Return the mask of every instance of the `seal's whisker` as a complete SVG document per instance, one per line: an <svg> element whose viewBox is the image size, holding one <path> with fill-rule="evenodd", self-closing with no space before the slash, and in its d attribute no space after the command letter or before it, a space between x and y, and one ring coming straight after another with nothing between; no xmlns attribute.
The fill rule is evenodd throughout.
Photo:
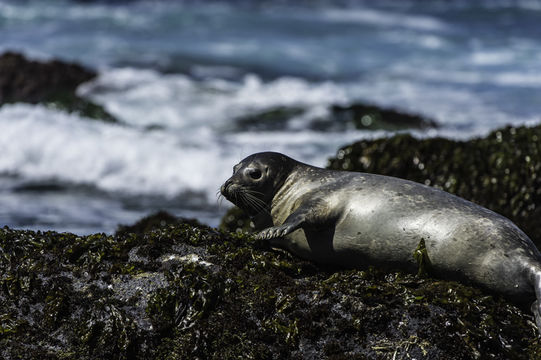
<svg viewBox="0 0 541 360"><path fill-rule="evenodd" d="M218 191L216 193L217 201L219 209L221 207L224 196L221 193L220 189L218 189Z"/></svg>
<svg viewBox="0 0 541 360"><path fill-rule="evenodd" d="M263 201L262 200L252 196L252 201L256 204L263 210L266 210L264 211L269 212L268 209L268 205Z"/></svg>
<svg viewBox="0 0 541 360"><path fill-rule="evenodd" d="M238 201L238 194L239 194L238 190L232 190L232 194L235 200L235 203L239 202Z"/></svg>
<svg viewBox="0 0 541 360"><path fill-rule="evenodd" d="M220 194L217 199L218 207L221 208L223 202L224 196Z"/></svg>
<svg viewBox="0 0 541 360"><path fill-rule="evenodd" d="M266 195L262 192L257 191L249 189L245 189L247 190L244 190L244 192L257 195L264 195L262 196Z"/></svg>
<svg viewBox="0 0 541 360"><path fill-rule="evenodd" d="M258 212L262 212L263 211L269 214L270 214L267 204L262 200L249 193L245 192L243 192L243 199L247 204L248 205Z"/></svg>
<svg viewBox="0 0 541 360"><path fill-rule="evenodd" d="M250 208L257 210L256 205L251 198L247 194L243 192L241 197L241 201Z"/></svg>
<svg viewBox="0 0 541 360"><path fill-rule="evenodd" d="M249 207L257 211L258 210L258 204L248 195L250 194L242 193L241 201Z"/></svg>

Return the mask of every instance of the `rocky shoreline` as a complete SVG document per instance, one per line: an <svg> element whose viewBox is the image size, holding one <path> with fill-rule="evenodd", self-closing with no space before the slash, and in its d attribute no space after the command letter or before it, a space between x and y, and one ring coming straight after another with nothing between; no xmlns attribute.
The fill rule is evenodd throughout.
<svg viewBox="0 0 541 360"><path fill-rule="evenodd" d="M418 277L397 272L386 273L373 268L362 271L321 268L280 251L269 249L244 234L219 232L209 227L180 223L141 233L128 233L109 236L98 234L82 237L70 234L10 230L6 228L0 230L0 271L0 355L4 358L92 359L197 358L201 359L360 358L391 359L408 355L419 359L534 358L541 355L541 348L530 314L500 298L458 283Z"/></svg>
<svg viewBox="0 0 541 360"><path fill-rule="evenodd" d="M16 230L0 228L0 358L85 359L163 359L182 358L205 359L304 359L393 359L398 358L437 359L531 359L541 357L541 345L529 310L520 308L504 299L463 284L396 272L384 272L373 268L354 270L323 268L267 246L238 229L251 229L249 220L233 208L225 217L219 230L161 212L130 226L120 227L115 235L94 234L89 236ZM540 246L541 230L537 225L541 209L541 126L498 129L484 138L462 142L439 138L420 140L406 134L383 139L361 141L338 150L336 157L329 160L328 168L380 173L404 178L439 187L499 212L513 220ZM93 78L96 73L73 64L33 62L15 53L0 55L0 104L22 101L57 106L67 111L85 112L79 106L59 105L64 95L78 103L88 101L75 95L77 85ZM403 119L409 119L408 127L438 126L431 121L391 110L359 104L346 108L335 108L333 112L364 125L378 123L397 128ZM288 115L288 109L265 114L269 122ZM104 109L83 116L112 121ZM241 119L255 125L257 119Z"/></svg>

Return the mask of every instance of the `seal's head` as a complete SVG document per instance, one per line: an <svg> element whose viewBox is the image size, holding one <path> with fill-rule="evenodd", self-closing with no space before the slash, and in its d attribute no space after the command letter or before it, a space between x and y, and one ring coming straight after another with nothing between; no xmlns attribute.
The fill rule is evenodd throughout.
<svg viewBox="0 0 541 360"><path fill-rule="evenodd" d="M233 167L233 174L221 187L221 192L224 197L245 211L251 216L255 215L263 211L268 211L268 208L276 191L280 188L291 171L296 161L282 154L273 152L261 152L249 156Z"/></svg>

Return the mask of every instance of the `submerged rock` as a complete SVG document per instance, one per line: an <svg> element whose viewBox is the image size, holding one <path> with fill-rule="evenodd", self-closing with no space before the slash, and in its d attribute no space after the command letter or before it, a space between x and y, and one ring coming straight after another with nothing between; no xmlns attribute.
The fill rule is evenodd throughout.
<svg viewBox="0 0 541 360"><path fill-rule="evenodd" d="M383 130L392 131L410 129L416 129L437 128L437 122L425 118L419 115L410 114L392 109L388 109L370 105L361 104L357 103L346 107L336 105L332 107L333 118L338 122L353 123L357 129L374 130Z"/></svg>
<svg viewBox="0 0 541 360"><path fill-rule="evenodd" d="M236 131L277 131L286 129L289 120L304 113L304 109L297 107L277 107L262 111L257 113L236 118L234 121Z"/></svg>
<svg viewBox="0 0 541 360"><path fill-rule="evenodd" d="M98 234L82 237L76 235L12 230L7 228L0 230L0 358L155 359L306 359L376 358L459 359L491 358L498 359L528 359L541 355L541 347L530 315L504 300L460 284L371 269L359 270L323 269L281 251L272 250L244 235L216 231L208 227L176 224L139 234L124 233L117 236Z"/></svg>
<svg viewBox="0 0 541 360"><path fill-rule="evenodd" d="M418 115L411 114L367 104L356 103L348 106L331 105L327 115L311 115L309 111L302 107L291 107L281 106L268 109L233 119L231 131L279 131L294 127L293 120L297 119L304 123L304 127L316 131L343 131L347 129L376 130L386 130L391 131L398 130L436 128L438 123Z"/></svg>
<svg viewBox="0 0 541 360"><path fill-rule="evenodd" d="M68 63L57 60L42 62L29 60L20 54L11 52L7 52L0 56L0 106L7 103L24 102L35 104L40 103L66 111L79 113L83 116L109 122L118 122L115 118L106 111L103 107L76 95L75 90L79 85L96 77L96 72L76 64Z"/></svg>

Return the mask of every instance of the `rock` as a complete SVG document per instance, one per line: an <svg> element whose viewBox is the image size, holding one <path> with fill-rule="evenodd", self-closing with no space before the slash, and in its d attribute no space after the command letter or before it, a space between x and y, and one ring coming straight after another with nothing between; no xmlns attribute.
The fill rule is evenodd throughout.
<svg viewBox="0 0 541 360"><path fill-rule="evenodd" d="M280 131L287 130L290 126L290 120L300 117L305 117L302 121L306 122L305 127L315 131L342 131L354 128L365 130L383 130L392 131L410 129L417 129L436 128L438 123L418 115L404 113L391 109L383 108L376 106L356 103L352 105L346 106L334 105L330 106L328 115L320 117L311 117L306 109L302 107L293 107L279 106L236 118L232 122L232 128L228 131Z"/></svg>
<svg viewBox="0 0 541 360"><path fill-rule="evenodd" d="M220 223L219 228L224 231L235 232L240 232L251 233L255 231L255 225L245 213L241 209L234 205L231 209L229 209L223 217Z"/></svg>
<svg viewBox="0 0 541 360"><path fill-rule="evenodd" d="M508 127L494 131L486 137L463 142L439 138L424 139L420 140L406 134L378 140L364 140L342 148L338 152L336 157L329 160L328 167L334 169L367 172L400 177L440 188L488 208L509 218L528 234L538 247L541 247L541 228L538 223L541 215L541 126L534 127Z"/></svg>
<svg viewBox="0 0 541 360"><path fill-rule="evenodd" d="M437 128L437 122L418 115L410 114L391 109L382 108L377 106L357 103L346 107L336 105L331 108L335 121L353 123L357 129L374 130L383 130L392 131L410 129L416 129Z"/></svg>
<svg viewBox="0 0 541 360"><path fill-rule="evenodd" d="M84 68L80 65L64 63L57 60L45 63L28 60L21 55L16 53L8 52L0 56L0 103L24 102L35 103L46 101L59 92L74 92L79 84L95 78L96 74L92 71Z"/></svg>
<svg viewBox="0 0 541 360"><path fill-rule="evenodd" d="M235 125L235 131L277 131L286 129L288 121L292 118L303 114L305 109L298 107L276 107L249 115L238 117L233 122Z"/></svg>
<svg viewBox="0 0 541 360"><path fill-rule="evenodd" d="M461 284L369 269L361 270L323 269L281 251L269 250L246 235L222 232L203 226L180 224L161 227L138 235L125 233L115 236L100 234L82 237L71 234L0 229L0 358L156 359L266 359L415 358L419 359L454 358L528 359L541 356L541 350L531 316L502 299Z"/></svg>
<svg viewBox="0 0 541 360"><path fill-rule="evenodd" d="M79 85L96 77L96 73L79 65L55 60L47 62L30 61L20 54L8 52L0 56L0 106L7 103L23 102L35 104L40 103L70 112L77 112L86 117L112 122L118 121L102 107L76 95L75 91Z"/></svg>
<svg viewBox="0 0 541 360"><path fill-rule="evenodd" d="M181 224L182 223L189 224L193 226L201 226L202 224L195 219L189 219L177 217L164 211L159 211L143 218L132 225L119 225L115 235L118 236L123 236L133 234L142 235L150 231L165 227L167 225Z"/></svg>

